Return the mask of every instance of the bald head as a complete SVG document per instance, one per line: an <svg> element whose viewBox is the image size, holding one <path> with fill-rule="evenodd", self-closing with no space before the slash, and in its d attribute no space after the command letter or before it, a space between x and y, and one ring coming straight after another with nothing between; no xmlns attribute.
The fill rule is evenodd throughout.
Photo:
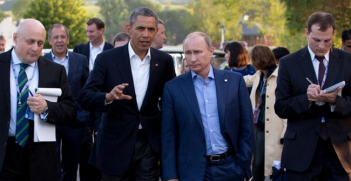
<svg viewBox="0 0 351 181"><path fill-rule="evenodd" d="M46 32L45 28L41 22L35 19L24 19L26 20L22 20L19 25L16 32L18 34L20 34L29 29L31 29L43 31L46 33Z"/></svg>
<svg viewBox="0 0 351 181"><path fill-rule="evenodd" d="M36 62L41 54L45 40L46 35L46 31L42 23L37 20L33 19L26 19L22 21L21 22L18 27L16 33L14 33L13 40L15 44L15 52L17 56L21 61L23 63L30 64Z"/></svg>

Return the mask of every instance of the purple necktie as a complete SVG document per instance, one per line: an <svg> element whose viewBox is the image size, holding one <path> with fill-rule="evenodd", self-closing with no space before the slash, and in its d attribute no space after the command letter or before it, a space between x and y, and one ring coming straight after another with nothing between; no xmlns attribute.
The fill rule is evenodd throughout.
<svg viewBox="0 0 351 181"><path fill-rule="evenodd" d="M318 80L321 90L322 88L322 83L324 76L326 68L323 61L324 60L324 56L320 57L319 56L315 56L316 59L320 62L319 66L318 75ZM320 132L320 136L323 140L327 140L328 138L328 133L326 125L326 123L322 123L321 125Z"/></svg>

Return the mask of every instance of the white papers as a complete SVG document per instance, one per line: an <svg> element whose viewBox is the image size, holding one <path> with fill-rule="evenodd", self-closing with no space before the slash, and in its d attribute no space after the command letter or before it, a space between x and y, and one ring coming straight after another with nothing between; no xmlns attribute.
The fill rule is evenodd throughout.
<svg viewBox="0 0 351 181"><path fill-rule="evenodd" d="M55 125L53 124L48 123L41 119L40 115L36 114L34 116L34 142L55 142L56 140L56 132ZM37 88L35 93L41 94L45 100L52 102L57 102L58 96L61 96L62 92L60 88Z"/></svg>
<svg viewBox="0 0 351 181"><path fill-rule="evenodd" d="M338 88L341 87L343 88L345 85L345 81L342 81L329 87L323 90L321 90L321 92L322 94L327 93L333 92L334 91ZM314 103L317 104L315 105L321 106L325 104L326 103L322 101L318 101ZM338 94L336 95L341 96L342 96L342 89L338 92Z"/></svg>
<svg viewBox="0 0 351 181"><path fill-rule="evenodd" d="M340 82L323 90L323 93L327 93L332 92L338 88L341 87L343 88L345 85L345 81L341 81L343 82ZM340 90L338 94L341 92Z"/></svg>

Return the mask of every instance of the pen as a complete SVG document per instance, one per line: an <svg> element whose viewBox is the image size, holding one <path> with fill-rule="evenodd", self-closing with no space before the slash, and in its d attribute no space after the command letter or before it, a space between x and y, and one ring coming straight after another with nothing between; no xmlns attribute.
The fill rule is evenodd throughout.
<svg viewBox="0 0 351 181"><path fill-rule="evenodd" d="M307 81L311 84L313 84L313 82L307 77L306 76Z"/></svg>

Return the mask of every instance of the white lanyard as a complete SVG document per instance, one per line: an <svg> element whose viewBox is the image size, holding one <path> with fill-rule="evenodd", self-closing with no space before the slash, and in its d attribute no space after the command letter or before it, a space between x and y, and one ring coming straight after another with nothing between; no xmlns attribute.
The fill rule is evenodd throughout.
<svg viewBox="0 0 351 181"><path fill-rule="evenodd" d="M36 72L36 69L37 67L35 62L34 69L33 73L30 79L29 78L26 84L26 86L25 84L20 92L18 81L18 77L16 75L13 61L11 59L11 65L13 72L14 77L15 79L16 89L19 95L18 102L18 106L21 106L21 96L24 90L28 87L29 87L30 82L34 76ZM20 69L19 73L21 71Z"/></svg>

